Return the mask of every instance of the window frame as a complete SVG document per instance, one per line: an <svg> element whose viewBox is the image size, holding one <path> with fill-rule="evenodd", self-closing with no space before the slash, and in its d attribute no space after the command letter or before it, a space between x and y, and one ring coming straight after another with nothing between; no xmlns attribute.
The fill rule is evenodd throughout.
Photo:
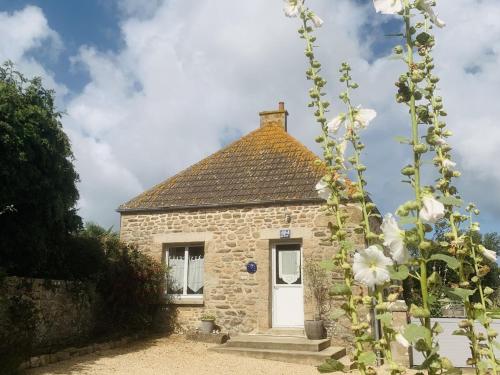
<svg viewBox="0 0 500 375"><path fill-rule="evenodd" d="M164 262L167 267L169 266L169 254L171 249L184 247L184 263L183 286L183 294L168 294L168 279L165 277L165 297L169 299L172 304L203 304L204 302L205 282L203 286L203 294L188 294L187 292L188 284L189 247L202 247L205 260L205 243L195 242L197 243L176 243L164 244ZM202 273L205 277L205 266Z"/></svg>

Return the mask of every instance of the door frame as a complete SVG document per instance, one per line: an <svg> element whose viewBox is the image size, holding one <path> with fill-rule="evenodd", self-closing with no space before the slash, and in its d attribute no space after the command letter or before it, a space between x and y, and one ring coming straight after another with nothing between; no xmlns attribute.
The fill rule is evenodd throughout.
<svg viewBox="0 0 500 375"><path fill-rule="evenodd" d="M270 284L271 292L271 328L304 328L304 323L298 326L286 326L276 325L275 308L276 303L275 299L276 281L276 245L298 245L300 248L301 276L302 302L303 315L305 315L304 281L304 258L303 245L301 240L288 240L284 241L276 241L272 242L271 247L271 280ZM281 287L287 288L288 287L296 287L297 289L298 283L293 285L289 286L282 285Z"/></svg>

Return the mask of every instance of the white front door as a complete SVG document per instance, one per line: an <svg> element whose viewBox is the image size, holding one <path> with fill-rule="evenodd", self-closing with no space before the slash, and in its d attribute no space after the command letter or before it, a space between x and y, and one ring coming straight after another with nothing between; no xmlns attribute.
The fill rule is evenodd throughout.
<svg viewBox="0 0 500 375"><path fill-rule="evenodd" d="M303 288L302 265L302 250L300 244L275 244L272 249L272 277L273 305L272 307L273 327L304 327L304 301Z"/></svg>

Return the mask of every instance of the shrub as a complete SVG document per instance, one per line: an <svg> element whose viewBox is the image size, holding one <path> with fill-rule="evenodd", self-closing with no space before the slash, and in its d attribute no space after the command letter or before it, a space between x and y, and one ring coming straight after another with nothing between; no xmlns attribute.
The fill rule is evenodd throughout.
<svg viewBox="0 0 500 375"><path fill-rule="evenodd" d="M112 332L123 332L146 329L152 327L155 315L163 300L163 287L165 283L165 269L159 262L133 248L119 242L108 250L108 258L104 269L97 284L97 291L102 300L102 313L99 317L103 318L98 327L101 333Z"/></svg>

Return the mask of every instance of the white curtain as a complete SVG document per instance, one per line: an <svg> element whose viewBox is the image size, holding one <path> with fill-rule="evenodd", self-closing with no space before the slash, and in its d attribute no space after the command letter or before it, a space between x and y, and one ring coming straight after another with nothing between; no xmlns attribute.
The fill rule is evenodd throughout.
<svg viewBox="0 0 500 375"><path fill-rule="evenodd" d="M184 256L178 255L169 256L169 266L170 270L169 274L170 280L173 284L171 289L176 291L180 289L180 294L184 293L183 292L184 268Z"/></svg>
<svg viewBox="0 0 500 375"><path fill-rule="evenodd" d="M292 284L298 280L300 276L300 251L279 251L278 259L279 263L279 267L278 271L279 273L279 277L283 280L288 284Z"/></svg>
<svg viewBox="0 0 500 375"><path fill-rule="evenodd" d="M199 294L200 289L203 287L204 281L204 258L202 254L197 256L189 256L188 273L188 286L195 294Z"/></svg>

